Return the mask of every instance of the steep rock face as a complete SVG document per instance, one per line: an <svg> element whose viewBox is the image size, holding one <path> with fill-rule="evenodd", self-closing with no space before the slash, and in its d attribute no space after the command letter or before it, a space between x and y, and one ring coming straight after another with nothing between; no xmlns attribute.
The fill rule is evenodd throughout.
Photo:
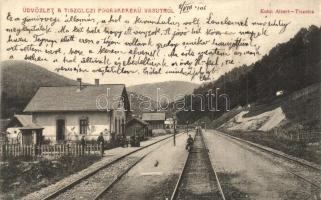
<svg viewBox="0 0 321 200"><path fill-rule="evenodd" d="M211 124L213 128L220 128L230 130L253 131L269 131L273 129L281 130L286 133L295 132L299 131L303 133L318 132L321 130L321 84L315 84L296 91L287 96L275 100L268 103L253 103L250 109L246 108L238 109L239 112L234 112L237 110L233 110L230 114L229 112L223 115L216 120L214 120Z"/></svg>

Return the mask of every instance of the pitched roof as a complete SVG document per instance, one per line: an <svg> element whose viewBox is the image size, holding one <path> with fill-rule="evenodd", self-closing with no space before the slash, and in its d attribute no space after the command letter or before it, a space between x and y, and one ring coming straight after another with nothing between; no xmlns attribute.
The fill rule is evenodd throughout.
<svg viewBox="0 0 321 200"><path fill-rule="evenodd" d="M16 125L19 124L20 129L41 129L42 127L32 122L32 115L19 115L15 114L13 119L12 119L8 125L8 127L14 126L18 126Z"/></svg>
<svg viewBox="0 0 321 200"><path fill-rule="evenodd" d="M14 116L22 125L23 126L28 126L26 125L31 124L33 123L32 120L32 115L14 115Z"/></svg>
<svg viewBox="0 0 321 200"><path fill-rule="evenodd" d="M79 86L52 87L40 87L34 96L24 110L24 112L44 112L67 111L100 111L108 109L112 109L118 106L119 100L123 95L125 91L125 85L121 84L102 84L100 85L90 85L82 86L81 90L79 90ZM107 90L109 91L107 94Z"/></svg>
<svg viewBox="0 0 321 200"><path fill-rule="evenodd" d="M148 123L147 122L142 120L138 118L134 118L136 117L133 118L127 122L127 126L128 125L134 122L135 121L139 122L139 123L144 125L148 125Z"/></svg>
<svg viewBox="0 0 321 200"><path fill-rule="evenodd" d="M157 113L143 113L142 116L142 120L147 121L164 121L165 119L165 113L159 112L155 112Z"/></svg>

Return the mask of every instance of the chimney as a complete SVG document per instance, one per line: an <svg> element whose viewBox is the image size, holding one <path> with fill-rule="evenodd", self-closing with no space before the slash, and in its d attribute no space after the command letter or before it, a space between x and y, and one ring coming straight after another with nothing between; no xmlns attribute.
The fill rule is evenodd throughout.
<svg viewBox="0 0 321 200"><path fill-rule="evenodd" d="M99 79L95 79L95 85L98 86L99 84Z"/></svg>
<svg viewBox="0 0 321 200"><path fill-rule="evenodd" d="M82 79L81 78L77 78L78 83L79 87L78 90L80 91L82 87Z"/></svg>

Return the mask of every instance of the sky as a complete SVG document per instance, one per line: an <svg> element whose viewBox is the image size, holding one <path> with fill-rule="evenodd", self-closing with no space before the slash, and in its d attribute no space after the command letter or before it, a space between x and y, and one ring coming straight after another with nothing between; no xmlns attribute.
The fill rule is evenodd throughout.
<svg viewBox="0 0 321 200"><path fill-rule="evenodd" d="M186 14L179 15L179 4L182 4L184 1L164 0L156 0L152 1L142 0L137 1L131 0L114 1L92 0L93 1L75 0L39 0L17 1L1 0L1 44L2 49L1 54L1 60L7 60L12 53L4 50L10 46L6 41L8 40L8 34L5 29L14 26L6 18L9 11L16 16L22 16L23 8L71 8L75 7L80 8L120 8L124 7L133 8L171 8L175 13L170 15L177 20L181 21L187 18L192 18L196 17L205 18L212 11L214 18L228 17L232 19L240 19L248 17L251 20L261 20L280 19L290 23L283 34L272 33L267 37L256 40L260 47L261 56L244 57L238 59L235 64L221 68L211 77L214 80L224 73L236 67L246 64L250 64L258 60L272 48L279 43L286 42L298 32L303 27L307 28L311 25L315 25L320 26L320 0L252 0L223 0L201 1L185 1L194 5L206 6L206 11L202 12L193 10ZM59 72L59 74L72 79L81 78L86 82L93 83L95 78L99 78L101 83L125 83L127 86L140 84L175 80L184 81L191 81L190 77L175 75L166 75L148 76L140 74L130 75L122 75L108 74L103 76L95 74L82 74L71 72ZM314 14L287 13L283 14L274 14L262 13L262 9L275 11L276 9L289 10L294 10L296 9L314 11ZM52 71L62 63L43 62L35 62L35 63ZM15 59L23 59L22 53L14 53ZM146 14L141 17L158 17L154 14ZM79 49L87 50L88 47L77 45ZM202 83L205 81L201 81L196 78L191 82ZM132 18L134 14L122 14L126 17ZM100 18L97 13L92 16ZM159 40L165 39L160 36ZM207 25L201 24L202 27ZM120 28L111 26L113 28Z"/></svg>

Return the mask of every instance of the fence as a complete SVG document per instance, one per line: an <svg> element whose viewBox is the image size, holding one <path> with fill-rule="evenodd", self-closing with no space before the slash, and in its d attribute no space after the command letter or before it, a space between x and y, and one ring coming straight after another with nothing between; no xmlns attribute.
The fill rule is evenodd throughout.
<svg viewBox="0 0 321 200"><path fill-rule="evenodd" d="M287 139L293 141L311 143L316 142L320 142L321 140L321 132L305 131L301 131L293 133L283 133L282 131L278 131L276 128L273 132L276 137L281 138Z"/></svg>
<svg viewBox="0 0 321 200"><path fill-rule="evenodd" d="M307 142L316 142L321 141L321 133L319 132L311 132L307 133L300 133L293 136L291 134L292 138L291 139L293 140Z"/></svg>
<svg viewBox="0 0 321 200"><path fill-rule="evenodd" d="M88 144L84 146L80 144L67 144L45 145L25 145L9 144L5 144L1 146L0 152L1 158L4 159L14 157L47 157L45 156L57 157L65 155L74 156L80 156L93 154L102 155L103 153L103 146L98 144Z"/></svg>

